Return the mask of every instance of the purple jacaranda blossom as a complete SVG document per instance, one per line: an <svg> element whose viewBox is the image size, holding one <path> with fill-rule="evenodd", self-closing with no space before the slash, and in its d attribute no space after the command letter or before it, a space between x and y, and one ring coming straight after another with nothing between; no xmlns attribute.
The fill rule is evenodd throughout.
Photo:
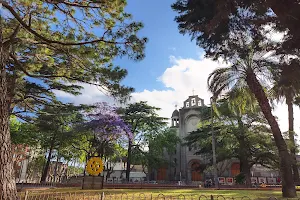
<svg viewBox="0 0 300 200"><path fill-rule="evenodd" d="M95 107L92 112L88 113L87 117L90 121L88 122L88 126L93 129L96 136L99 140L116 140L123 137L132 138L131 128L124 121L116 112L117 108L109 105L105 102L95 103Z"/></svg>

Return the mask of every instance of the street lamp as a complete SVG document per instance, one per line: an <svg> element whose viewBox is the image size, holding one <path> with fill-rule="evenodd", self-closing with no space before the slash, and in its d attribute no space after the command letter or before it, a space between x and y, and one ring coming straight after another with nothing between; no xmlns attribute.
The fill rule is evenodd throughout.
<svg viewBox="0 0 300 200"><path fill-rule="evenodd" d="M219 188L218 177L217 171L216 154L216 149L215 136L213 124L214 123L213 116L214 118L213 111L213 105L214 97L212 97L210 98L211 104L211 125L212 139L212 143L213 159L214 178L215 188Z"/></svg>

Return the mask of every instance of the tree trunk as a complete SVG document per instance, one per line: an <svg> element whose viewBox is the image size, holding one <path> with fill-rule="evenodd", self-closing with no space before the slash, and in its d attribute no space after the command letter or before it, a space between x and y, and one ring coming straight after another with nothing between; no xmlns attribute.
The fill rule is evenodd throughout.
<svg viewBox="0 0 300 200"><path fill-rule="evenodd" d="M9 119L10 115L9 110L10 106L8 100L7 102L8 97L6 73L5 66L6 54L5 50L3 46L2 29L2 19L0 15L0 199L11 200L17 200L17 194L13 164L12 149L10 134L9 123Z"/></svg>
<svg viewBox="0 0 300 200"><path fill-rule="evenodd" d="M285 46L290 49L295 48L299 48L300 34L300 26L296 25L300 22L299 17L300 17L299 13L300 5L298 1L294 0L287 0L283 1L279 0L266 0L267 4L272 8L273 12L277 15L279 20L283 25L289 29L289 34L293 35L292 36L292 46ZM293 121L293 105L291 99L287 100L288 107L289 113L289 138L293 146L295 140L291 138L294 138ZM296 158L295 154L296 154L295 150L296 150L295 146L291 148L292 162L294 181L299 184L300 180L299 175L298 168L296 164Z"/></svg>
<svg viewBox="0 0 300 200"><path fill-rule="evenodd" d="M248 161L247 157L243 157L241 158L240 159L240 170L243 175L244 173L245 178L245 182L247 187L250 187L251 185L251 177L250 173L251 175L250 168L251 168Z"/></svg>
<svg viewBox="0 0 300 200"><path fill-rule="evenodd" d="M239 147L240 168L241 174L242 172L245 176L246 186L249 187L251 186L250 169L249 161L248 160L250 149L250 148L248 145L248 144L245 139L246 138L246 134L244 126L244 124L241 118L239 118L238 121L238 126L239 132L237 136L235 137L238 139Z"/></svg>
<svg viewBox="0 0 300 200"><path fill-rule="evenodd" d="M255 96L264 115L267 120L269 125L270 125L275 142L278 149L279 153L280 170L282 178L282 193L283 197L292 198L297 196L294 182L293 178L291 162L291 157L288 151L288 149L284 139L282 136L281 131L277 122L275 118L272 113L272 110L267 97L262 87L252 69L249 68L247 71L246 81L251 91Z"/></svg>
<svg viewBox="0 0 300 200"><path fill-rule="evenodd" d="M88 155L87 154L86 159L84 170L82 184L82 189L84 189L85 183L86 172L87 164L88 161L90 156Z"/></svg>
<svg viewBox="0 0 300 200"><path fill-rule="evenodd" d="M54 181L55 182L56 182L57 172L58 164L59 160L59 156L57 154L57 159L55 164L54 175L54 179L53 177Z"/></svg>
<svg viewBox="0 0 300 200"><path fill-rule="evenodd" d="M129 182L130 178L130 173L131 169L130 164L131 166L131 153L132 143L131 139L129 139L128 148L127 158L126 171L126 181Z"/></svg>
<svg viewBox="0 0 300 200"><path fill-rule="evenodd" d="M48 173L50 165L51 158L53 149L52 145L49 150L47 161L41 178L41 183L45 183L46 181L46 180Z"/></svg>
<svg viewBox="0 0 300 200"><path fill-rule="evenodd" d="M249 164L247 152L246 154L246 144L245 142L241 142L240 145L240 153L239 157L240 163L240 171L245 177L245 183L247 187L250 187L251 185L251 175L250 168L251 168Z"/></svg>
<svg viewBox="0 0 300 200"><path fill-rule="evenodd" d="M293 114L294 116L293 107L293 99L291 95L290 94L292 93L289 93L289 95L286 95L286 102L288 106L288 112L289 130L289 138L291 146L290 145L290 150L292 158L292 164L294 181L299 184L300 183L299 174L296 157L296 145L294 135L294 119Z"/></svg>
<svg viewBox="0 0 300 200"><path fill-rule="evenodd" d="M110 160L110 162L107 161L106 164L106 168L107 172L106 177L106 182L109 177L110 179L110 176L113 172L113 168Z"/></svg>
<svg viewBox="0 0 300 200"><path fill-rule="evenodd" d="M143 168L143 171L146 175L146 180L149 181L150 181L150 177L151 169L150 167L147 167L147 173L144 166Z"/></svg>

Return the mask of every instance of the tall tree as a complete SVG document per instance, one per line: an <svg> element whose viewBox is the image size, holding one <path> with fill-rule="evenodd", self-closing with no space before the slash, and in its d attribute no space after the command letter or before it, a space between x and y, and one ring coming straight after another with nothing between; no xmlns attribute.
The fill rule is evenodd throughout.
<svg viewBox="0 0 300 200"><path fill-rule="evenodd" d="M294 110L293 106L296 98L300 93L300 84L299 79L300 73L300 69L297 63L293 62L283 66L274 66L272 70L273 74L273 86L270 91L271 98L273 98L279 101L286 99L285 100L288 107L288 122L289 148L292 156L293 162L293 170L294 180L296 183L300 183L300 179L296 157L296 151L297 147L295 139L294 122Z"/></svg>
<svg viewBox="0 0 300 200"><path fill-rule="evenodd" d="M89 129L94 133L96 144L100 149L98 149L98 156L102 157L105 155L105 151L107 151L110 145L113 149L114 144L118 143L118 141L133 137L130 128L121 117L117 112L117 108L110 106L106 103L96 103L94 108L92 112L90 112L87 116L90 121L86 124Z"/></svg>
<svg viewBox="0 0 300 200"><path fill-rule="evenodd" d="M60 107L56 107L54 106L50 107L46 107L39 113L35 122L38 129L40 133L38 137L39 138L41 147L48 153L47 157L47 161L45 165L41 179L41 182L45 182L47 177L50 165L51 160L54 156L54 152L56 152L58 158L59 156L59 150L67 146L67 145L72 138L72 130L78 123L82 123L83 119L83 115L79 112L78 113L78 108L71 105Z"/></svg>
<svg viewBox="0 0 300 200"><path fill-rule="evenodd" d="M109 105L104 102L93 104L93 109L86 114L87 121L77 127L75 135L75 139L72 144L73 148L82 152L85 156L86 161L91 157L96 156L100 157L108 164L109 161L114 161L121 158L121 152L117 152L122 149L122 145L127 139L131 137L131 130L121 117L117 113L117 108ZM111 173L110 169L107 176ZM110 168L108 165L106 167Z"/></svg>
<svg viewBox="0 0 300 200"><path fill-rule="evenodd" d="M178 0L171 6L180 14L175 19L179 25L179 29L182 34L190 34L196 41L198 45L205 49L207 55L215 59L222 57L234 64L232 68L218 69L215 73L215 81L210 90L216 93L220 91L233 88L235 85L246 84L255 96L271 128L279 154L280 160L280 168L282 179L282 193L284 197L296 197L296 192L292 172L290 155L278 124L274 116L266 94L260 82L260 78L266 78L266 76L258 77L257 73L264 72L266 64L262 60L254 62L257 58L253 57L253 52L258 52L267 51L277 46L266 38L268 31L266 31L266 25L277 28L280 30L286 30L284 26L273 12L270 12L270 6L266 5L271 1L222 1L216 0L212 1L204 0ZM249 47L249 43L253 44Z"/></svg>
<svg viewBox="0 0 300 200"><path fill-rule="evenodd" d="M157 134L159 130L167 124L166 121L167 119L158 116L157 112L161 108L154 107L147 104L147 102L142 101L140 102L134 103L127 105L127 107L119 109L119 112L126 124L130 126L132 135L131 137L128 137L128 146L127 157L126 176L126 180L129 181L131 168L130 168L132 156L132 151L133 147L139 146L141 141L144 141L146 136Z"/></svg>
<svg viewBox="0 0 300 200"><path fill-rule="evenodd" d="M149 135L147 137L143 144L144 145L136 146L132 149L133 164L134 163L142 164L144 172L147 176L147 179L150 180L150 176L153 170L157 170L164 165L170 166L174 165L173 160L170 160L179 143L180 143L180 139L177 135L175 130L170 128L164 128L160 130L159 129L157 134Z"/></svg>
<svg viewBox="0 0 300 200"><path fill-rule="evenodd" d="M131 21L131 15L125 12L126 1L121 0L111 1L107 0L101 1L56 1L22 0L18 1L6 0L1 0L0 44L1 62L0 91L0 117L1 121L0 125L1 135L0 143L1 149L0 176L1 180L0 187L1 199L16 199L16 189L12 170L11 151L5 149L11 149L9 134L9 116L12 112L25 120L28 112L34 112L39 108L52 102L55 96L53 91L57 90L79 95L81 87L80 83L87 83L95 85L105 93L118 97L126 97L133 89L120 84L122 79L126 76L127 71L112 64L114 58L127 55L130 59L139 60L144 57L144 45L147 40L136 35L142 27L142 23Z"/></svg>
<svg viewBox="0 0 300 200"><path fill-rule="evenodd" d="M207 53L212 54L222 53L222 52L226 46L221 45L234 35L229 34L232 30L239 31L251 30L251 34L258 36L266 28L265 25L271 26L273 30L284 31L286 35L283 46L286 52L298 54L297 49L299 49L299 32L300 30L297 25L299 22L299 17L300 15L298 11L300 8L298 0L289 0L283 2L279 0L268 0L264 1L260 0L240 0L232 1L212 0L214 1L202 0L199 1L195 0L177 0L171 7L181 15L176 17L181 32L191 34L197 41L199 45L204 47Z"/></svg>
<svg viewBox="0 0 300 200"><path fill-rule="evenodd" d="M0 155L1 159L0 164L0 179L2 180L0 183L0 197L3 199L10 199L14 200L17 199L17 193L15 183L15 176L13 168L12 150L9 126L9 106L7 101L8 89L6 70L6 64L7 56L5 53L5 48L3 40L4 40L4 35L3 26L4 20L2 16L2 10L0 10L0 69L0 91L1 95L0 100L0 128L1 132L0 147L1 145L0 151Z"/></svg>
<svg viewBox="0 0 300 200"><path fill-rule="evenodd" d="M264 73L268 72L268 66L264 65L263 61L254 59L254 51L249 48L247 53L249 54L242 59L238 59L232 66L215 70L209 77L209 90L214 94L218 96L221 92L234 90L234 89L247 86L249 89L255 96L261 109L269 124L271 128L275 142L279 152L280 160L280 170L283 181L282 183L283 187L283 196L292 196L296 195L293 178L291 166L291 158L285 141L281 133L278 123L275 118L272 114L272 110L268 99L263 87L256 76L267 77L269 76Z"/></svg>
<svg viewBox="0 0 300 200"><path fill-rule="evenodd" d="M251 111L248 107L243 110L239 108L241 105L234 105L226 99L222 99L215 104L215 114L213 125L209 118L204 118L202 122L199 125L199 129L195 130L185 138L187 145L193 146L196 150L196 154L205 154L211 156L212 149L211 142L211 132L212 126L216 136L217 148L216 147L217 155L217 162L222 162L234 158L239 159L241 172L245 176L247 186L251 185L250 176L251 178L250 169L255 164L261 164L265 166L272 167L277 158L275 152L274 143L271 138L271 130L267 127L267 123L264 117L258 109Z"/></svg>

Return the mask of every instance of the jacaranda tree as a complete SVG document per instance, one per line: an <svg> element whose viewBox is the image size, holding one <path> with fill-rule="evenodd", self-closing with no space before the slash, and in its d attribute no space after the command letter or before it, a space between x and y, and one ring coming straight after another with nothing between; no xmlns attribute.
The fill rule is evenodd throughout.
<svg viewBox="0 0 300 200"><path fill-rule="evenodd" d="M119 153L116 147L120 147L127 139L132 137L131 130L130 128L116 112L117 108L110 105L104 102L94 104L92 111L87 113L86 116L87 122L79 126L74 134L77 135L74 140L72 145L75 149L84 152L87 161L90 157L97 156L102 158L105 160L112 157Z"/></svg>

